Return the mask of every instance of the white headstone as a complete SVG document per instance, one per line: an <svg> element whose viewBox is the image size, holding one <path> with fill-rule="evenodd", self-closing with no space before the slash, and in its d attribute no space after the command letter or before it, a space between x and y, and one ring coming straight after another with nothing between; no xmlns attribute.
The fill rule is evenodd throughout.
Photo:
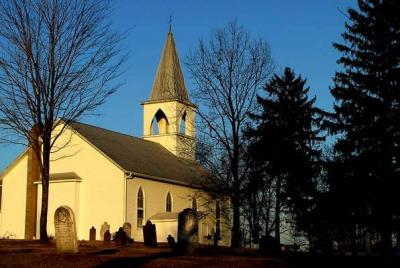
<svg viewBox="0 0 400 268"><path fill-rule="evenodd" d="M131 238L131 224L129 222L125 222L123 225L123 231L127 234L125 235L129 238Z"/></svg>

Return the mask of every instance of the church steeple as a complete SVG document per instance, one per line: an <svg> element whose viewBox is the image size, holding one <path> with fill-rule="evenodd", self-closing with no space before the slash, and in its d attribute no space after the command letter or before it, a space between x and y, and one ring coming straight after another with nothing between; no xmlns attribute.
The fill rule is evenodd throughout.
<svg viewBox="0 0 400 268"><path fill-rule="evenodd" d="M195 121L196 107L190 102L179 61L172 32L170 26L166 41L154 81L149 100L142 103L144 111L143 126L143 138L160 144L177 156L190 159L194 159L195 153Z"/></svg>
<svg viewBox="0 0 400 268"><path fill-rule="evenodd" d="M180 65L179 58L176 51L175 44L170 24L169 30L163 52L160 61L153 85L149 101L172 100L178 100L188 102L189 100L182 72Z"/></svg>

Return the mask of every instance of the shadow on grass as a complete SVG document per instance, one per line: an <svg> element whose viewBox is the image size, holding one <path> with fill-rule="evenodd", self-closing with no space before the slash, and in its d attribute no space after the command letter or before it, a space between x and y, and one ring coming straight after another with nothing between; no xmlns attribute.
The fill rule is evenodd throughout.
<svg viewBox="0 0 400 268"><path fill-rule="evenodd" d="M224 247L202 247L197 250L197 254L201 255L202 256L212 256L219 255L230 256L251 257L265 257L261 254L259 254L259 252L255 250L244 250L240 248L241 249L235 249Z"/></svg>
<svg viewBox="0 0 400 268"><path fill-rule="evenodd" d="M117 249L105 249L103 250L97 251L89 254L92 255L107 255L114 254L120 251Z"/></svg>
<svg viewBox="0 0 400 268"><path fill-rule="evenodd" d="M133 257L124 257L112 259L100 265L96 266L97 267L138 267L142 265L147 262L157 259L163 258L167 258L177 256L177 254L170 252L161 252L151 255L147 256Z"/></svg>
<svg viewBox="0 0 400 268"><path fill-rule="evenodd" d="M396 267L396 268L400 267L400 257L387 257L357 256L331 256L315 255L317 256L309 255L293 255L285 258L287 261L290 268L295 267L319 268L320 267L328 268L347 267L361 267L365 268Z"/></svg>
<svg viewBox="0 0 400 268"><path fill-rule="evenodd" d="M0 256L1 254L14 253L32 253L34 250L31 248L22 248L18 249L8 249L4 250L0 249Z"/></svg>

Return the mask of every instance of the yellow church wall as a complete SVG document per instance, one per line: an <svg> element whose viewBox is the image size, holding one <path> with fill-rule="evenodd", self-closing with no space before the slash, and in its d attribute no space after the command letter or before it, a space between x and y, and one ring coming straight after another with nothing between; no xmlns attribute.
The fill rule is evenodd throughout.
<svg viewBox="0 0 400 268"><path fill-rule="evenodd" d="M79 206L71 207L76 215L77 225L77 234L79 239L89 240L89 230L93 225L97 231L97 239L99 239L101 225L106 221L110 226L111 232L115 232L124 223L124 207L125 197L124 172L119 168L101 152L88 143L78 133L71 136L71 132L68 128L56 143L56 147L67 144L67 146L58 152L52 155L51 169L50 174L61 173L74 172L83 180L76 184L79 188L78 194ZM64 193L50 190L50 198L57 204L72 203L75 198L72 190ZM49 221L48 228L53 230L52 220L54 215L54 211L49 212L48 217L52 221ZM42 195L38 194L38 204L40 204ZM57 184L54 188L62 187L62 184ZM76 211L78 207L80 211Z"/></svg>
<svg viewBox="0 0 400 268"><path fill-rule="evenodd" d="M61 181L51 181L49 192L48 231L50 235L54 235L54 212L59 206L67 205L74 211L76 221L78 238L87 240L89 236L89 230L93 225L97 231L97 239L99 239L101 226L104 222L110 223L111 232L115 232L126 221L130 222L132 227L132 236L137 241L143 241L142 228L137 228L136 220L137 206L137 191L141 186L144 194L144 225L148 218L160 212L166 212L166 196L169 191L172 198L172 212L178 212L192 206L192 199L199 191L189 187L136 177L132 179L126 179L124 172L109 159L90 144L78 134L72 134L69 129L57 140L55 148L67 144L66 147L52 155L50 174L74 172L81 180L72 180L67 178ZM3 176L3 197L1 216L0 235L4 235L7 230L9 234L14 234L16 238L24 238L25 224L26 183L27 165L27 156L22 156ZM207 243L202 236L206 233L210 234L215 225L215 221L211 216L200 221L199 228L199 242ZM39 230L41 199L41 184L37 183L38 190L37 229L36 238L39 238ZM223 244L229 245L230 235L229 228L220 231L223 233ZM207 210L202 204L201 197L196 197L198 211ZM164 234L168 233L173 223L167 223Z"/></svg>
<svg viewBox="0 0 400 268"><path fill-rule="evenodd" d="M166 212L166 198L168 191L171 195L172 199L172 212L181 212L183 209L192 207L192 199L194 195L198 197L196 199L198 211L210 212L205 204L205 201L200 197L197 194L199 190L188 187L151 180L135 177L127 180L127 221L132 225L132 235L135 241L143 241L143 229L137 227L137 195L139 188L142 188L144 196L144 217L143 224L145 224L147 219L158 213ZM206 217L199 222L199 243L208 243L200 235L206 232L203 229L205 225L209 231L216 226L213 217ZM170 222L170 223L163 224L163 230L156 230L159 232L158 239L161 239L161 234L168 234L174 223ZM229 245L230 241L230 234L228 229L224 230L223 242L222 240L220 245ZM166 242L166 238L162 242ZM176 236L174 240L178 240ZM159 229L159 224L156 225Z"/></svg>
<svg viewBox="0 0 400 268"><path fill-rule="evenodd" d="M70 181L66 180L64 181L50 181L49 186L48 218L47 223L47 231L49 236L54 237L55 233L54 224L54 215L57 208L61 206L66 206L70 207L73 211L75 215L76 222L76 226L79 227L79 220L80 216L79 209L79 190L80 182L74 181ZM42 185L38 183L38 204L37 223L41 222L40 221L41 202L42 190ZM37 224L37 227L36 231L38 235L40 233L39 228L40 224Z"/></svg>
<svg viewBox="0 0 400 268"><path fill-rule="evenodd" d="M15 162L3 176L2 183L2 202L1 214L0 237L5 237L9 236L10 238L23 239L25 234L25 220L26 198L26 191L27 169L28 157L26 153L22 157Z"/></svg>
<svg viewBox="0 0 400 268"><path fill-rule="evenodd" d="M170 235L175 238L175 241L177 241L177 223L176 221L168 220L159 221L153 220L152 223L156 225L156 230L157 242L161 242L165 243L169 242L167 240L168 235Z"/></svg>

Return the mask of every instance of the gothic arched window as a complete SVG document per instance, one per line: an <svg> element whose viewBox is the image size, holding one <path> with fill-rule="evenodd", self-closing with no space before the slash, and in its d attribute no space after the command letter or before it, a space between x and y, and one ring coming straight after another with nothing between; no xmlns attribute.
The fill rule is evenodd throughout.
<svg viewBox="0 0 400 268"><path fill-rule="evenodd" d="M151 134L154 135L164 134L168 133L168 128L169 124L166 116L164 112L160 109L156 112L156 113L152 121L151 126Z"/></svg>
<svg viewBox="0 0 400 268"><path fill-rule="evenodd" d="M184 112L181 118L179 129L179 133L182 134L186 134L186 112Z"/></svg>
<svg viewBox="0 0 400 268"><path fill-rule="evenodd" d="M167 212L171 212L172 210L172 201L170 193L168 192L167 196L166 197L166 210Z"/></svg>
<svg viewBox="0 0 400 268"><path fill-rule="evenodd" d="M144 198L142 188L139 188L137 195L137 226L138 228L142 228L143 224L144 212Z"/></svg>

